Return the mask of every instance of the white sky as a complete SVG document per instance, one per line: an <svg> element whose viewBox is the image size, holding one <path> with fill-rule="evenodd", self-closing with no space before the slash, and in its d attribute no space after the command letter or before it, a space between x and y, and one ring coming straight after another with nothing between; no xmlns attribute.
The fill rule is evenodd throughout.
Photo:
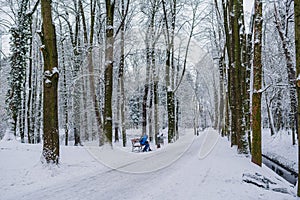
<svg viewBox="0 0 300 200"><path fill-rule="evenodd" d="M246 32L248 32L248 26L249 26L248 24L250 23L250 19L252 11L253 6L254 4L254 0L245 0L243 1L244 7L244 16L246 28Z"/></svg>
<svg viewBox="0 0 300 200"><path fill-rule="evenodd" d="M247 12L251 13L252 8L254 3L254 0L244 0L243 2L244 6L244 10Z"/></svg>
<svg viewBox="0 0 300 200"><path fill-rule="evenodd" d="M250 13L251 13L254 1L255 0L245 0L243 1L245 13L245 21L247 25L249 22ZM4 35L3 37L2 35L2 50L6 55L7 56L8 56L9 48L9 37L8 35Z"/></svg>

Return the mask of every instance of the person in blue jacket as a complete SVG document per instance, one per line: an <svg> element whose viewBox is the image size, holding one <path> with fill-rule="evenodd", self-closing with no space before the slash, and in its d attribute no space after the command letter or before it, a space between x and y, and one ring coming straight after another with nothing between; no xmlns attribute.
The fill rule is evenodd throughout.
<svg viewBox="0 0 300 200"><path fill-rule="evenodd" d="M148 139L148 136L147 135L143 135L141 139L140 140L140 144L143 145L144 145L143 152L151 151L149 143L147 139Z"/></svg>

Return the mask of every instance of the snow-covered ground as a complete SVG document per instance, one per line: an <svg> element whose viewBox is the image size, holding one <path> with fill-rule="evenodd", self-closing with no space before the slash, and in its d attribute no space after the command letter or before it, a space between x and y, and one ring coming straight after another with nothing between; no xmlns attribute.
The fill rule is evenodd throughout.
<svg viewBox="0 0 300 200"><path fill-rule="evenodd" d="M160 150L153 147L153 152L139 153L131 152L118 146L113 149L106 147L98 147L87 144L83 147L61 146L61 164L57 167L44 166L40 163L41 145L33 145L21 144L15 141L0 141L0 200L36 200L40 199L71 200L83 199L112 200L128 199L133 200L154 200L158 199L171 200L194 199L217 200L238 199L249 200L256 199L289 200L296 199L295 194L296 189L266 167L261 168L251 163L249 158L238 155L235 149L229 147L227 139L217 137L216 131L207 130L198 137L193 136L192 131L188 131L177 143L163 146ZM268 189L264 189L243 181L247 177L252 177L252 175L257 177L261 175L266 178L272 183ZM276 192L278 189L287 193Z"/></svg>
<svg viewBox="0 0 300 200"><path fill-rule="evenodd" d="M278 161L282 164L296 172L298 172L298 152L297 154L298 149L298 145L292 145L292 136L286 131L281 131L276 134L272 136L271 137L270 130L268 129L264 129L263 132L263 138L262 136L263 144L263 154L267 155L269 157Z"/></svg>

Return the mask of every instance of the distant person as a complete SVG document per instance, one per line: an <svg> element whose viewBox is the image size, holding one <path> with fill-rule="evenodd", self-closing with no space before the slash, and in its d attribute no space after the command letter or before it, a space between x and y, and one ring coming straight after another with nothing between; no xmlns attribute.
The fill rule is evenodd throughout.
<svg viewBox="0 0 300 200"><path fill-rule="evenodd" d="M140 143L143 147L144 145L143 152L145 152L151 151L150 145L147 139L148 139L148 136L147 135L143 135L141 139L140 138Z"/></svg>

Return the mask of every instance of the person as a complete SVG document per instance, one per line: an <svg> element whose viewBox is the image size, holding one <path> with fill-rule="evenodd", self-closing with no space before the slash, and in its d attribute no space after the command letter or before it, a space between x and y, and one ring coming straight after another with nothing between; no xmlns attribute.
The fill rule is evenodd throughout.
<svg viewBox="0 0 300 200"><path fill-rule="evenodd" d="M145 136L144 134L140 140L140 143L143 147L144 145L143 152L151 151L150 145L147 139L148 139L148 137L145 133Z"/></svg>
<svg viewBox="0 0 300 200"><path fill-rule="evenodd" d="M162 146L160 145L164 143L164 141L163 132L160 136L158 132L157 134L157 148L160 148Z"/></svg>

